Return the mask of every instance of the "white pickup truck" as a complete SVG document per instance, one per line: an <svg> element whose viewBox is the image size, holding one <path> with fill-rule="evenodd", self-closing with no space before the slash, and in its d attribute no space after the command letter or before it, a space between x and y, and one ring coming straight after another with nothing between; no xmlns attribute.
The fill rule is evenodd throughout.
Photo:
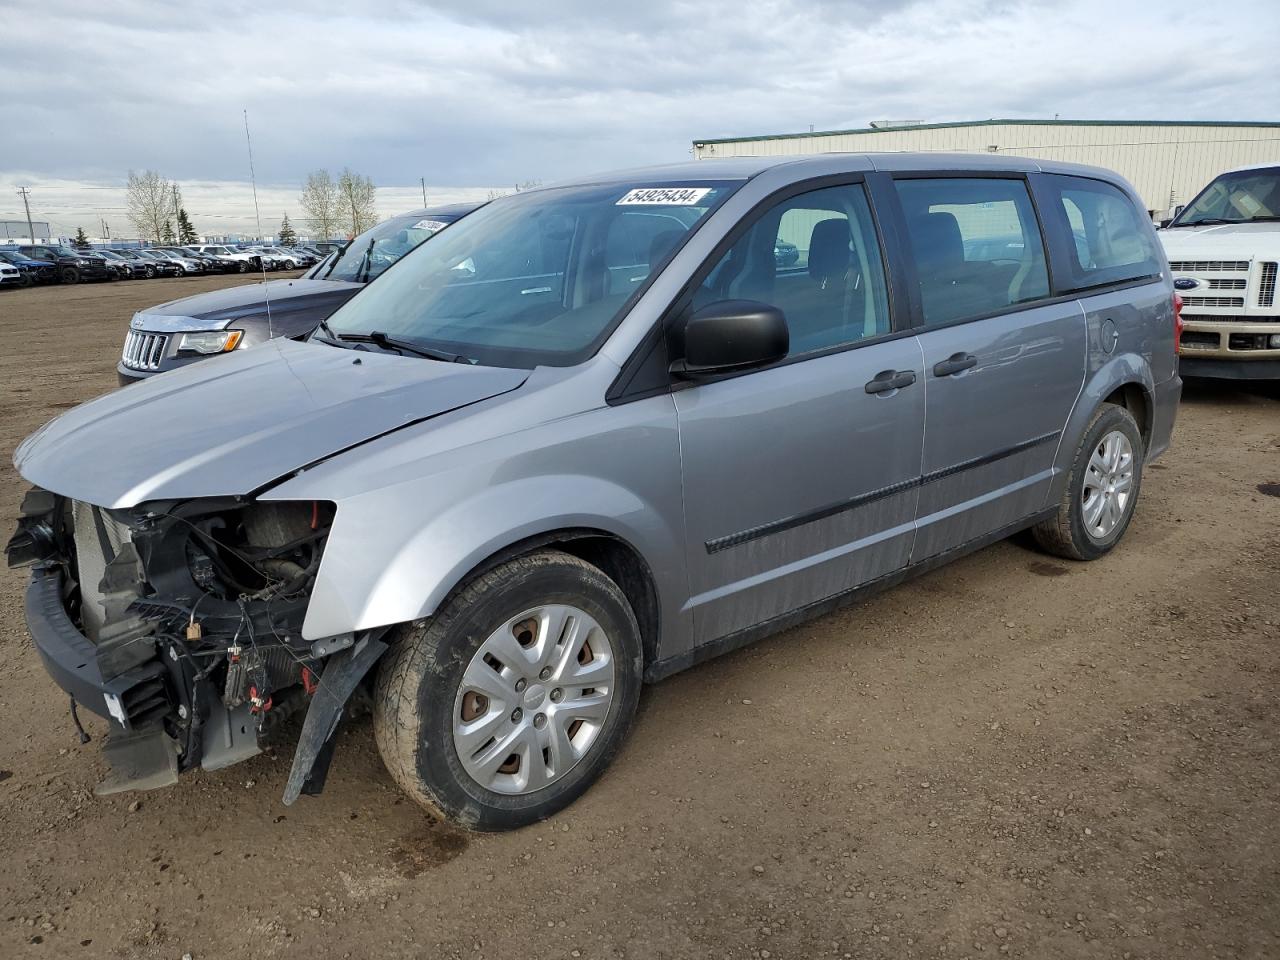
<svg viewBox="0 0 1280 960"><path fill-rule="evenodd" d="M1232 170L1219 175L1159 233L1172 268L1175 288L1183 300L1180 370L1182 375L1232 379L1280 379L1280 302L1277 298L1277 269L1280 262L1280 163Z"/></svg>

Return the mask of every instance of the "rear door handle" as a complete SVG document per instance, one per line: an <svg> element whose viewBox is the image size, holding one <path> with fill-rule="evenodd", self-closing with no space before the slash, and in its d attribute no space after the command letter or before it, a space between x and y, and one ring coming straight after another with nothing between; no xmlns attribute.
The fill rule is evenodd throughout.
<svg viewBox="0 0 1280 960"><path fill-rule="evenodd" d="M977 358L970 354L961 352L954 354L947 359L939 362L933 368L934 375L938 377L950 376L977 366Z"/></svg>
<svg viewBox="0 0 1280 960"><path fill-rule="evenodd" d="M872 394L886 393L910 386L917 380L914 371L900 371L888 370L881 372L873 379L864 385L865 393Z"/></svg>

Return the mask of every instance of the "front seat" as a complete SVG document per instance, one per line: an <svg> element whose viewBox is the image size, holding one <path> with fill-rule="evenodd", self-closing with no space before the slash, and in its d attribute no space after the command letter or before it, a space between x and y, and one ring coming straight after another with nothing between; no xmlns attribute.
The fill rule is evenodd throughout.
<svg viewBox="0 0 1280 960"><path fill-rule="evenodd" d="M861 295L861 276L853 262L852 237L848 219L832 217L818 222L811 231L808 255L808 276L801 287L785 298L781 304L788 321L794 353L822 347L843 338L843 334L833 335L833 331L843 330L851 315L851 299Z"/></svg>

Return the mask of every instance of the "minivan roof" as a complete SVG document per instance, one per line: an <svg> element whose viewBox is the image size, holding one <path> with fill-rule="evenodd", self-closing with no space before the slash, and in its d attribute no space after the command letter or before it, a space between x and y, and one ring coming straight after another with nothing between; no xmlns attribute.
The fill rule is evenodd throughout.
<svg viewBox="0 0 1280 960"><path fill-rule="evenodd" d="M660 182L681 181L748 180L770 169L786 166L797 181L806 177L805 168L814 167L816 173L831 173L833 167L843 167L850 172L867 171L980 171L1025 173L1040 172L1076 175L1124 183L1122 175L1103 168L1058 161L1035 159L1004 154L919 152L847 153L830 152L804 155L716 158L612 171L550 183L547 188L575 185L633 182L647 178Z"/></svg>

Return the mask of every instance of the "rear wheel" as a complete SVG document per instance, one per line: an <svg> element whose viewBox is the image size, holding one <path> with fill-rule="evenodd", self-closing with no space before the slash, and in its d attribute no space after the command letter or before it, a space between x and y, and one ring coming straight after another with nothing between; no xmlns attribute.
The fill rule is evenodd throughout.
<svg viewBox="0 0 1280 960"><path fill-rule="evenodd" d="M639 631L633 612L618 586L596 567L556 550L514 559L482 575L454 594L430 621L404 628L398 644L380 669L375 700L375 733L384 761L401 787L431 812L475 830L510 830L551 816L579 797L612 761L628 731L640 695L642 659Z"/></svg>
<svg viewBox="0 0 1280 960"><path fill-rule="evenodd" d="M1136 421L1127 409L1113 404L1104 404L1094 416L1076 453L1067 486L1055 517L1036 526L1033 532L1039 544L1047 551L1070 559L1094 560L1109 552L1124 535L1134 513L1142 479L1144 444Z"/></svg>

